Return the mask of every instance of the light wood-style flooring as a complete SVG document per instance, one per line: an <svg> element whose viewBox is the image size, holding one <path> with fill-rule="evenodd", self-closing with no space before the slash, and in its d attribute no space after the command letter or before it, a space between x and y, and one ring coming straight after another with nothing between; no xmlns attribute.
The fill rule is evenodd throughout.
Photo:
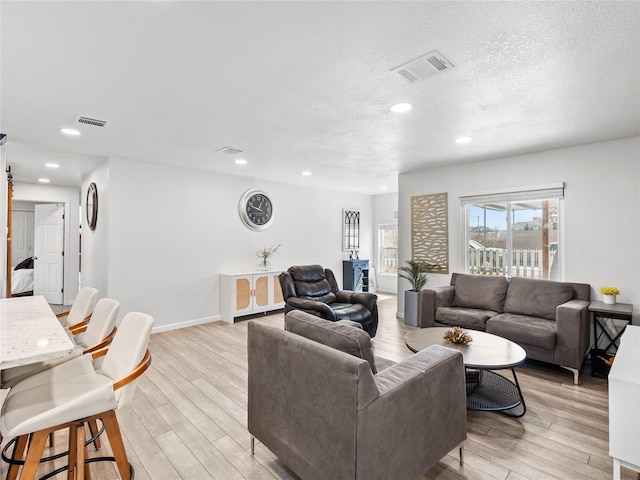
<svg viewBox="0 0 640 480"><path fill-rule="evenodd" d="M232 324L219 322L152 335L150 344L153 360L151 368L140 378L134 402L117 413L136 480L255 479L297 479L295 475L262 445L258 444L254 458L249 453L250 437L246 429L247 375L246 346L247 320ZM444 458L420 478L446 480L471 479L475 480L612 479L612 461L608 454L608 422L607 381L589 376L589 366L584 368L582 385L574 386L571 373L548 365L528 361L517 371L527 405L527 414L519 420L488 412L469 412L465 464L463 468L459 467L456 450ZM380 326L374 344L377 355L398 361L411 355L403 341L404 334L412 329L395 317L396 299L392 296L380 295ZM91 466L93 480L118 478L112 463L96 463ZM283 326L282 312L257 318L272 325ZM65 450L66 435L59 432L53 451ZM110 450L106 438L102 450L97 452L90 446L90 456L106 455ZM623 470L623 479L637 479L635 472ZM51 470L51 465L42 465L42 474ZM55 462L56 467L67 462L64 458ZM388 445L389 455L393 455L393 445ZM64 473L54 478L67 478Z"/></svg>

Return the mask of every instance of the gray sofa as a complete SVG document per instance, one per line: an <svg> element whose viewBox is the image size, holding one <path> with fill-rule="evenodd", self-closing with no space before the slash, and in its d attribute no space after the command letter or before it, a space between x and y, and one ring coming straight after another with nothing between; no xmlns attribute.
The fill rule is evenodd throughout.
<svg viewBox="0 0 640 480"><path fill-rule="evenodd" d="M423 290L420 317L420 326L459 326L463 328L485 331L511 340L523 347L529 358L559 365L573 372L575 384L579 384L579 373L590 344L589 314L590 284L560 282L514 277L510 280L505 277L496 277L453 273L449 286Z"/></svg>
<svg viewBox="0 0 640 480"><path fill-rule="evenodd" d="M415 479L466 439L466 406L464 369L461 353L439 346L431 347L378 372L369 335L349 322L331 322L301 311L292 311L285 316L285 330L266 325L257 319L248 323L248 429L251 435L253 454L255 438L261 442L304 480L347 479L370 480Z"/></svg>

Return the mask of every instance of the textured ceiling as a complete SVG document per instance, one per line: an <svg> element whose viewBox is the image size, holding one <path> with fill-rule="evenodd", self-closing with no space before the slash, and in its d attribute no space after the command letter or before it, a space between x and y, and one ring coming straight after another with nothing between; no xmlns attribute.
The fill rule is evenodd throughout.
<svg viewBox="0 0 640 480"><path fill-rule="evenodd" d="M0 4L1 37L0 130L8 135L7 160L17 181L32 182L46 174L54 184L74 185L102 159L110 156L175 165L287 183L305 184L371 194L395 191L399 172L640 135L640 2L515 2L345 2L218 2L198 1L28 2L3 0ZM391 69L437 48L456 68L411 84L392 73ZM110 121L108 128L81 126L82 136L73 138L61 135L58 128L71 125L78 113ZM232 163L236 157L215 152L226 145L242 149L248 164L241 168ZM402 115L389 113L389 105L400 101L413 103L413 111ZM62 167L53 173L44 171L43 164L54 158ZM458 145L453 141L462 134L475 138L471 144ZM312 177L300 177L303 170L313 171Z"/></svg>

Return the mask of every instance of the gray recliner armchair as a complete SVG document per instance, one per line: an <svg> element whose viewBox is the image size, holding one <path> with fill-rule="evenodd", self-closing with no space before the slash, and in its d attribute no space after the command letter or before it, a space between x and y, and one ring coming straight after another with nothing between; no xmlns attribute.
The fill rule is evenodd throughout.
<svg viewBox="0 0 640 480"><path fill-rule="evenodd" d="M370 338L362 330L341 322L330 322L300 311L292 311L285 316L285 331L254 320L248 323L248 426L254 451L254 438L260 441L300 477L306 480L318 479L407 480L419 477L449 452L459 446L462 464L462 443L466 437L466 406L465 379L462 355L457 351L438 346L432 346L375 374L373 370Z"/></svg>
<svg viewBox="0 0 640 480"><path fill-rule="evenodd" d="M340 290L332 270L324 268L320 265L307 265L305 266L293 266L279 275L279 279L285 302L285 313L295 309L300 310L331 321L348 320L360 323L365 331L373 338L376 334L378 322L377 297L374 293Z"/></svg>

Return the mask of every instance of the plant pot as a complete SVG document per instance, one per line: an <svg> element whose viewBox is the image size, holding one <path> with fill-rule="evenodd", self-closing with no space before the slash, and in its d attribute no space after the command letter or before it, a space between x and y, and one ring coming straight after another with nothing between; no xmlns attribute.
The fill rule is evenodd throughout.
<svg viewBox="0 0 640 480"><path fill-rule="evenodd" d="M603 303L608 304L616 304L616 295L611 295L603 294Z"/></svg>
<svg viewBox="0 0 640 480"><path fill-rule="evenodd" d="M422 296L422 291L416 291L408 290L404 292L404 324L411 326L419 326L420 324Z"/></svg>

